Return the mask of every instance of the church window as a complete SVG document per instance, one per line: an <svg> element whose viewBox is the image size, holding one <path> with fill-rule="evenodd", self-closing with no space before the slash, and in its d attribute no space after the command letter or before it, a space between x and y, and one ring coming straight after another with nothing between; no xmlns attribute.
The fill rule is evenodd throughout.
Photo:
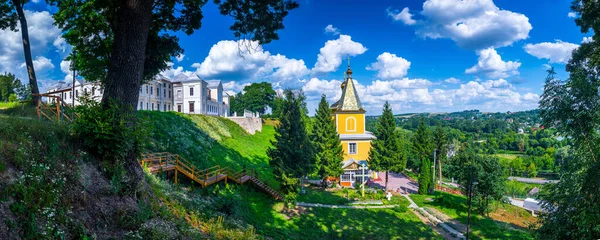
<svg viewBox="0 0 600 240"><path fill-rule="evenodd" d="M348 153L351 154L356 154L357 152L357 143L349 143L348 146Z"/></svg>

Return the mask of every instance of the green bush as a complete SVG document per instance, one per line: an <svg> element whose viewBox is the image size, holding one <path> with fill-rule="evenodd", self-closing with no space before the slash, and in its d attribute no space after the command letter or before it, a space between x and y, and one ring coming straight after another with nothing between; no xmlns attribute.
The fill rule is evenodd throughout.
<svg viewBox="0 0 600 240"><path fill-rule="evenodd" d="M124 186L121 183L124 176L124 169L123 165L129 154L139 155L147 136L148 130L144 122L138 121L131 106L121 105L113 101L110 103L108 108L104 108L101 103L97 102L86 97L79 98L83 105L76 107L75 111L78 115L71 128L74 138L83 144L84 149L98 160L100 160L104 172L110 177L114 192L122 192Z"/></svg>
<svg viewBox="0 0 600 240"><path fill-rule="evenodd" d="M408 211L408 207L404 205L399 205L395 207L394 206L393 210L400 213L403 213Z"/></svg>

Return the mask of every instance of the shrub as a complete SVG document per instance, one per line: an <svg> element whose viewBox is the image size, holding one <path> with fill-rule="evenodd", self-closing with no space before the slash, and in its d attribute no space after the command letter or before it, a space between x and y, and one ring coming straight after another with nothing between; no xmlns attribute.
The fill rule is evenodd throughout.
<svg viewBox="0 0 600 240"><path fill-rule="evenodd" d="M108 108L104 108L101 104L84 96L79 100L83 103L74 110L79 114L73 124L71 130L75 139L82 143L85 150L101 162L103 170L109 177L113 186L113 191L120 192L124 186L120 185L124 176L123 162L133 150L135 155L139 155L147 136L148 130L145 123L138 121L131 106L120 105L112 100Z"/></svg>
<svg viewBox="0 0 600 240"><path fill-rule="evenodd" d="M394 206L393 210L400 213L404 213L404 212L408 211L408 207L404 205L399 205L395 207Z"/></svg>

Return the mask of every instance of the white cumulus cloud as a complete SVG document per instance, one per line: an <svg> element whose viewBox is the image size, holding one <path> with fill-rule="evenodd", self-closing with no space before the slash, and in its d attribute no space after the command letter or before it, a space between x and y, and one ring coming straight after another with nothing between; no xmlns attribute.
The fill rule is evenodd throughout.
<svg viewBox="0 0 600 240"><path fill-rule="evenodd" d="M417 21L413 19L413 14L410 13L408 7L405 7L402 11L398 12L399 11L394 11L389 8L387 10L388 16L392 17L395 21L402 21L404 24L409 25L414 25Z"/></svg>
<svg viewBox="0 0 600 240"><path fill-rule="evenodd" d="M579 47L579 45L574 43L564 42L560 40L556 40L555 42L545 42L534 44L525 44L524 49L527 53L540 59L548 59L552 63L565 63L569 61L571 57L572 51Z"/></svg>
<svg viewBox="0 0 600 240"><path fill-rule="evenodd" d="M576 13L574 12L569 12L567 16L570 18L576 18Z"/></svg>
<svg viewBox="0 0 600 240"><path fill-rule="evenodd" d="M312 70L312 74L324 73L336 71L342 62L342 57L349 56L354 56L362 54L368 49L360 43L353 41L350 36L341 34L338 39L334 40L330 40L326 42L324 46L320 49L320 53L318 54L317 61L314 66Z"/></svg>
<svg viewBox="0 0 600 240"><path fill-rule="evenodd" d="M339 29L332 26L334 25L330 24L325 27L325 33L331 33L333 35L339 35L341 33Z"/></svg>
<svg viewBox="0 0 600 240"><path fill-rule="evenodd" d="M510 76L519 74L518 69L522 63L514 61L503 61L500 55L492 48L482 50L478 51L479 58L478 59L478 63L472 67L465 70L465 73L470 74L484 75L490 78L505 78Z"/></svg>
<svg viewBox="0 0 600 240"><path fill-rule="evenodd" d="M35 12L35 11L25 10L25 15L28 22L28 28L31 50L31 54L34 58L34 67L36 67L36 76L41 77L54 67L50 60L44 56L47 52L65 51L66 44L61 37L61 30L57 27L53 25L54 21L50 13L46 11ZM11 31L10 29L0 30L0 72L9 72L15 74L19 79L23 80L28 79L27 70L25 67L21 67L25 61L24 57L22 41L20 29L20 24L17 24L17 31Z"/></svg>
<svg viewBox="0 0 600 240"><path fill-rule="evenodd" d="M405 59L396 55L397 54L392 54L388 52L384 52L377 57L377 62L375 62L366 67L367 70L377 71L377 77L384 79L399 78L406 76L407 72L410 67L411 63Z"/></svg>
<svg viewBox="0 0 600 240"><path fill-rule="evenodd" d="M310 72L306 66L303 60L292 59L280 54L274 55L269 52L264 50L257 42L248 42L244 40L236 41L223 40L225 41L220 41L211 48L208 55L202 63L195 63L191 66L197 69L196 74L205 79L218 79L226 81L244 81L262 78L270 80L276 85L281 85L287 87L293 87L299 84L298 79ZM251 45L249 51L245 51L247 45Z"/></svg>
<svg viewBox="0 0 600 240"><path fill-rule="evenodd" d="M184 59L185 55L183 54L179 54L176 58L177 61L180 62Z"/></svg>
<svg viewBox="0 0 600 240"><path fill-rule="evenodd" d="M444 80L444 82L452 84L456 84L460 83L460 79L459 79L452 77L450 78L448 78Z"/></svg>
<svg viewBox="0 0 600 240"><path fill-rule="evenodd" d="M408 9L406 8L401 11L407 10L403 16L398 18L394 17L394 20L412 23L416 26L416 33L422 37L434 39L445 38L452 39L458 46L469 49L479 50L492 47L496 48L510 45L515 42L527 38L532 27L528 19L525 15L506 10L501 10L494 4L492 0L428 0L423 3L423 10L419 13L424 19L417 22L412 22L412 17L407 19Z"/></svg>

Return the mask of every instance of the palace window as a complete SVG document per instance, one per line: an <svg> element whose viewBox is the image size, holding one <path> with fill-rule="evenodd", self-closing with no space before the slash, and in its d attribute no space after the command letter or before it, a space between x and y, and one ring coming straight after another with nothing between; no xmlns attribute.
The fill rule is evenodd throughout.
<svg viewBox="0 0 600 240"><path fill-rule="evenodd" d="M153 95L153 86L150 86L150 95Z"/></svg>
<svg viewBox="0 0 600 240"><path fill-rule="evenodd" d="M189 111L190 113L194 113L194 102L189 102Z"/></svg>
<svg viewBox="0 0 600 240"><path fill-rule="evenodd" d="M193 96L194 94L194 92L193 89L194 91L193 87L190 87L190 96Z"/></svg>
<svg viewBox="0 0 600 240"><path fill-rule="evenodd" d="M348 153L351 154L356 154L357 152L357 143L348 143Z"/></svg>

